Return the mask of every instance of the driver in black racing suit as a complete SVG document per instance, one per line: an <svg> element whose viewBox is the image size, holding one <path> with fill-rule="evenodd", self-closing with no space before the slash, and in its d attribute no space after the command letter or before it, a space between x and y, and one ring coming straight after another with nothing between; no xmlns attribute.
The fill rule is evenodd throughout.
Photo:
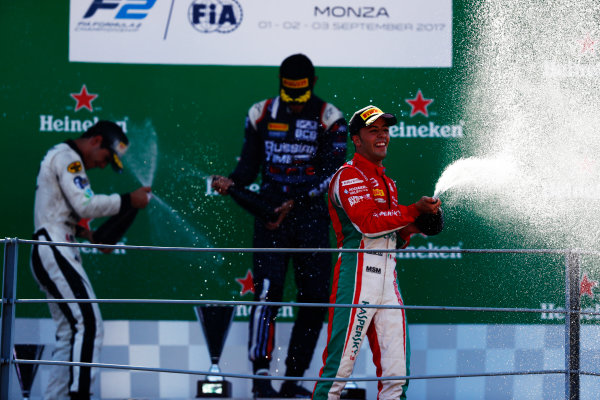
<svg viewBox="0 0 600 400"><path fill-rule="evenodd" d="M260 194L263 201L273 208L279 218L275 221L255 220L253 245L257 248L329 248L329 219L327 206L324 198L331 176L345 161L346 152L347 126L342 112L313 94L315 79L313 63L304 55L296 54L285 59L280 68L280 95L254 104L250 109L246 119L245 138L239 163L229 178L218 176L213 177L213 188L221 194L227 194L230 185L247 186L253 182L261 172ZM328 303L331 257L330 253L254 253L254 301L267 302L282 302L286 270L290 259L293 263L298 302ZM309 366L324 319L326 308L300 307L292 330L286 362L286 376L300 377ZM249 357L253 364L253 373L268 376L275 335L275 320L279 307L260 305L252 307L249 328ZM310 397L312 393L292 380L284 381L278 394L272 387L270 380L255 379L253 386L254 397Z"/></svg>

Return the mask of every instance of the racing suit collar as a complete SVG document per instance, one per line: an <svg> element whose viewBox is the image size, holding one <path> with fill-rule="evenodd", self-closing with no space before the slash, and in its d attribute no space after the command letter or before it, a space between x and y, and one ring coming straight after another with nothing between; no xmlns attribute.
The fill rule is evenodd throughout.
<svg viewBox="0 0 600 400"><path fill-rule="evenodd" d="M75 144L74 140L70 139L64 142L76 152L83 161L83 156L80 150L76 144Z"/></svg>
<svg viewBox="0 0 600 400"><path fill-rule="evenodd" d="M372 173L382 177L385 175L385 167L376 165L361 155L356 152L353 157L353 161L358 168Z"/></svg>
<svg viewBox="0 0 600 400"><path fill-rule="evenodd" d="M304 107L303 107L301 112L295 113L289 108L289 104L283 101L280 96L275 97L273 104L274 104L273 109L275 113L273 116L275 119L276 112L278 107L282 107L286 114L292 115L295 117L300 117L305 115L310 106L315 100L315 95L313 94L307 102L301 103ZM300 104L298 103L290 103L293 104Z"/></svg>

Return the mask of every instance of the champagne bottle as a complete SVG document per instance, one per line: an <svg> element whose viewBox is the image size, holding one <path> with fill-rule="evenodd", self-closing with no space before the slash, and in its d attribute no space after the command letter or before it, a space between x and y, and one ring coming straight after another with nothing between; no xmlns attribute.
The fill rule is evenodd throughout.
<svg viewBox="0 0 600 400"><path fill-rule="evenodd" d="M132 224L138 212L138 209L131 206L130 207L126 207L117 214L111 217L102 224L93 233L93 238L95 243L115 245L120 240L128 229Z"/></svg>

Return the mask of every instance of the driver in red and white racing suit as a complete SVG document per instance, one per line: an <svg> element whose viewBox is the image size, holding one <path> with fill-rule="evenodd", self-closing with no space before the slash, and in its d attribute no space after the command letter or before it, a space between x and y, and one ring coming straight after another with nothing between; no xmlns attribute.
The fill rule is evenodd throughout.
<svg viewBox="0 0 600 400"><path fill-rule="evenodd" d="M389 142L389 126L396 123L396 118L373 106L368 106L356 112L350 121L349 131L356 150L354 157L336 172L329 186L329 209L339 248L366 249L396 249L397 230L407 245L411 234L420 232L413 222L419 215L425 213L436 214L441 204L438 199L423 196L417 203L407 206L399 205L395 182L387 177L382 162L386 155ZM330 378L345 378L350 376L365 335L368 337L378 376L409 376L409 347L405 311L401 309L354 308L333 308L329 312L327 345L323 353L323 367L319 376ZM344 252L339 255L334 272L330 303L373 305L402 305L403 301L398 286L394 253L373 252L369 253L352 253ZM404 399L408 380L383 380L378 383L378 399ZM313 392L313 399L338 399L345 382L318 381Z"/></svg>

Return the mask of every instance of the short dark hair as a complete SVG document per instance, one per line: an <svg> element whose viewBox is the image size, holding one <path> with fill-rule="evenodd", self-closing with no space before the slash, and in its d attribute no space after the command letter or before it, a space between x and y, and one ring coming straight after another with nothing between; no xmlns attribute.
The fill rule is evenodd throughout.
<svg viewBox="0 0 600 400"><path fill-rule="evenodd" d="M127 150L129 143L129 141L122 128L117 124L111 121L101 120L88 129L80 136L83 138L89 138L97 136L102 136L102 141L101 146L109 150L112 153L111 164L114 170L118 172L121 172L123 168L121 158Z"/></svg>
<svg viewBox="0 0 600 400"><path fill-rule="evenodd" d="M83 138L88 138L96 136L102 136L103 140L117 138L122 141L126 144L130 143L129 142L121 127L117 124L111 121L105 120L101 120L86 130L81 136Z"/></svg>

